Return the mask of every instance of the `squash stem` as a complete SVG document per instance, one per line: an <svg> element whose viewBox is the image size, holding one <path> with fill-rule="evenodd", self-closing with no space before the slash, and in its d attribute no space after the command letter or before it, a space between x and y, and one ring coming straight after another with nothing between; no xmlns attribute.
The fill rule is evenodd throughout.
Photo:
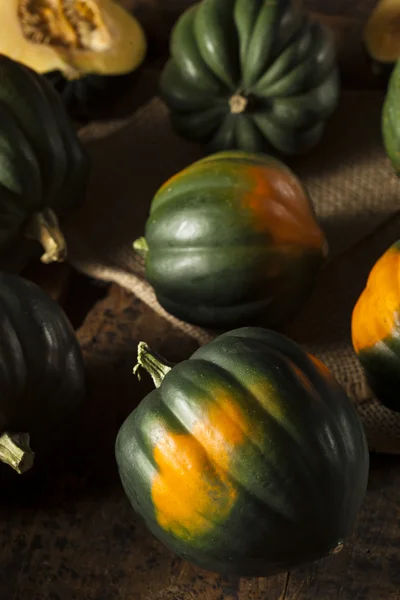
<svg viewBox="0 0 400 600"><path fill-rule="evenodd" d="M143 237L141 237L134 242L133 245L134 250L144 259L149 249L148 246L146 239Z"/></svg>
<svg viewBox="0 0 400 600"><path fill-rule="evenodd" d="M239 114L243 113L247 109L248 103L248 98L239 93L235 93L229 100L229 104L231 113L234 114Z"/></svg>
<svg viewBox="0 0 400 600"><path fill-rule="evenodd" d="M144 368L152 378L156 388L159 388L164 378L171 370L173 366L171 363L167 363L163 358L151 350L145 342L139 342L138 346L137 363L133 370L133 374L136 374L140 380L140 375L139 371L140 367Z"/></svg>
<svg viewBox="0 0 400 600"><path fill-rule="evenodd" d="M344 547L344 545L341 541L341 543L339 543L331 550L330 554L335 555L342 551Z"/></svg>
<svg viewBox="0 0 400 600"><path fill-rule="evenodd" d="M66 258L67 252L65 239L60 229L57 216L52 209L46 208L41 212L35 213L30 220L25 231L25 237L37 241L42 245L44 252L41 257L41 261L46 264L54 262L63 262Z"/></svg>
<svg viewBox="0 0 400 600"><path fill-rule="evenodd" d="M35 454L31 449L29 443L29 434L25 433L11 433L5 432L0 437L0 460L14 469L18 474L22 474L32 468Z"/></svg>

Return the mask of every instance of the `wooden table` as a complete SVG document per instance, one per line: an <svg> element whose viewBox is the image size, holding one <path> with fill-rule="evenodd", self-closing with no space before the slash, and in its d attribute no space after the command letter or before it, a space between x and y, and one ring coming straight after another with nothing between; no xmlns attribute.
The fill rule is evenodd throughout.
<svg viewBox="0 0 400 600"><path fill-rule="evenodd" d="M269 579L223 579L217 575L200 570L177 558L153 537L135 516L121 488L114 457L115 436L122 421L152 387L148 377L139 382L131 375L138 340L144 339L172 360L184 359L196 346L125 291L113 285L109 287L92 282L62 266L44 267L34 265L24 274L36 281L59 300L76 328L88 368L88 398L77 448L66 448L67 457L61 463L50 465L44 474L22 478L11 476L3 480L0 508L0 600L15 600L400 600L400 458L372 455L368 493L353 535L339 555ZM353 1L308 0L307 5L313 10L352 18L364 18L373 4L373 0Z"/></svg>

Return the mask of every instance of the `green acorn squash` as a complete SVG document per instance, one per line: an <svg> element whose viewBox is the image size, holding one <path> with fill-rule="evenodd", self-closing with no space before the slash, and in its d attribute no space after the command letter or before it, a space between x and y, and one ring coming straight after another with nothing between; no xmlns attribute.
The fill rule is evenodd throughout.
<svg viewBox="0 0 400 600"><path fill-rule="evenodd" d="M339 91L338 75L333 37L328 29L305 14L294 0L204 0L185 11L173 30L170 48L171 57L164 69L161 81L161 94L171 112L172 123L177 133L188 139L208 145L210 151L233 149L274 154L291 155L305 152L315 145L322 136L326 121L337 106Z"/></svg>
<svg viewBox="0 0 400 600"><path fill-rule="evenodd" d="M174 366L167 364L143 344L139 344L138 363L150 373L157 388L148 395L123 423L116 441L116 458L123 487L136 512L143 518L151 532L176 554L206 569L233 576L266 576L339 551L352 529L366 491L369 466L368 448L362 425L351 402L329 371L321 362L284 336L261 328L243 328L226 333L200 348L190 358Z"/></svg>
<svg viewBox="0 0 400 600"><path fill-rule="evenodd" d="M370 388L379 401L390 409L400 412L400 276L400 240L394 244L380 257L371 270L366 285L355 305L352 316L352 339L353 347L365 371Z"/></svg>
<svg viewBox="0 0 400 600"><path fill-rule="evenodd" d="M249 319L262 316L264 323L275 327L292 317L299 309L311 291L326 254L327 245L323 234L316 221L310 201L299 180L282 162L267 156L233 152L218 153L196 162L174 176L159 189L152 202L144 237L134 242L134 248L145 257L146 277L155 290L159 303L170 313L188 322L220 328L234 324L248 324Z"/></svg>
<svg viewBox="0 0 400 600"><path fill-rule="evenodd" d="M378 74L389 75L395 63L400 57L400 0L378 0L370 14L364 29L364 41L366 49L373 62L373 70Z"/></svg>
<svg viewBox="0 0 400 600"><path fill-rule="evenodd" d="M73 330L66 316L58 304L36 285L16 275L1 272L0 278L0 461L9 465L19 474L32 467L34 455L42 456L58 447L61 441L70 435L70 427L76 427L76 418L79 413L84 394L84 368L82 354Z"/></svg>
<svg viewBox="0 0 400 600"><path fill-rule="evenodd" d="M382 115L382 125L383 139L386 152L391 161L396 173L400 176L400 59L399 59L390 77L389 84L384 103Z"/></svg>
<svg viewBox="0 0 400 600"><path fill-rule="evenodd" d="M89 173L89 160L57 93L45 77L4 55L0 55L0 253L17 244L22 235L40 242L44 250L42 262L63 261L66 256L66 244L59 225L59 219L77 208L83 200Z"/></svg>

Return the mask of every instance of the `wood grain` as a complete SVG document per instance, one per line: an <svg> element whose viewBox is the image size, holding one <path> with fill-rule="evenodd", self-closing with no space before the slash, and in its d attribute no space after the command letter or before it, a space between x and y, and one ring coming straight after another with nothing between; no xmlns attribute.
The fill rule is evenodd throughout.
<svg viewBox="0 0 400 600"><path fill-rule="evenodd" d="M224 579L215 574L200 570L177 558L151 535L133 512L121 488L114 459L114 439L122 421L152 387L150 379L145 374L140 382L132 374L138 340L144 339L155 349L171 360L178 361L190 355L196 347L125 291L113 285L105 298L95 305L78 333L87 365L89 391L78 454L73 454L61 464L50 467L40 476L31 480L11 479L3 490L0 504L0 598L12 600L397 600L400 586L400 460L392 457L372 457L368 494L352 537L341 554L292 572L267 579Z"/></svg>

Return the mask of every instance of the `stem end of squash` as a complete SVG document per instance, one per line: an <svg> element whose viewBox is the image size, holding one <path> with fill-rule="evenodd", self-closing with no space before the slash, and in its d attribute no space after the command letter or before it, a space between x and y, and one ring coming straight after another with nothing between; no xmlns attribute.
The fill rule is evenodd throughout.
<svg viewBox="0 0 400 600"><path fill-rule="evenodd" d="M342 543L338 543L330 552L331 555L335 555L339 553L343 550L344 546L344 544Z"/></svg>
<svg viewBox="0 0 400 600"><path fill-rule="evenodd" d="M238 93L239 94L234 94L229 100L229 104L231 113L234 114L239 114L244 113L248 105L248 98Z"/></svg>
<svg viewBox="0 0 400 600"><path fill-rule="evenodd" d="M52 209L46 208L41 212L35 213L30 220L25 231L25 238L37 241L42 245L44 252L40 260L47 265L53 262L64 262L66 258L67 254L66 242L60 228L58 218Z"/></svg>
<svg viewBox="0 0 400 600"><path fill-rule="evenodd" d="M31 449L29 443L30 441L28 433L11 433L5 432L0 437L0 460L15 470L18 474L22 474L31 469L34 463L34 453Z"/></svg>
<svg viewBox="0 0 400 600"><path fill-rule="evenodd" d="M138 239L133 243L133 247L136 253L143 258L145 258L148 251L149 250L147 242L145 238L146 237L142 237Z"/></svg>
<svg viewBox="0 0 400 600"><path fill-rule="evenodd" d="M139 342L138 346L137 363L133 370L133 374L138 376L140 380L140 375L139 371L140 367L144 368L152 378L153 381L156 388L159 388L164 378L172 368L172 365L167 363L166 361L157 354L151 350L145 342Z"/></svg>

